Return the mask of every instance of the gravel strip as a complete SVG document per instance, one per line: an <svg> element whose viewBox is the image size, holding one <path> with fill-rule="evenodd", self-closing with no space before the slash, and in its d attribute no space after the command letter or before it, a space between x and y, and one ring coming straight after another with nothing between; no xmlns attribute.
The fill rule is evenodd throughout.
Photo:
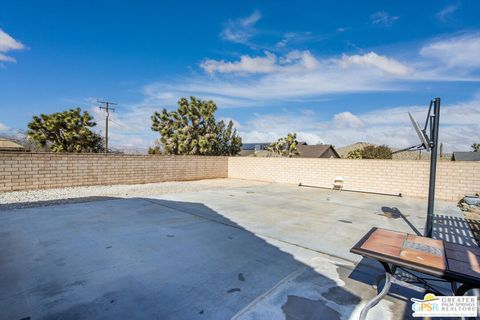
<svg viewBox="0 0 480 320"><path fill-rule="evenodd" d="M148 184L120 185L79 187L74 187L25 191L8 192L0 193L0 210L5 210L53 205L67 203L74 203L113 199L118 198L127 198L143 196L156 196L154 195L199 191L217 189L222 189L230 187L251 185L253 183L240 180L230 179L211 179L185 182L168 182Z"/></svg>

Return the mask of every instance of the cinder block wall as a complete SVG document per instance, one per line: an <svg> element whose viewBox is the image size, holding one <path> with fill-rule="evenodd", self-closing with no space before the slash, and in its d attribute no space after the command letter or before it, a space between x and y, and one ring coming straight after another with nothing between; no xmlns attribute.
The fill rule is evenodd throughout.
<svg viewBox="0 0 480 320"><path fill-rule="evenodd" d="M228 157L178 156L130 155L82 154L17 153L0 153L0 191L29 190L63 187L120 184L150 183L168 181L179 181L215 178L226 178L228 170Z"/></svg>
<svg viewBox="0 0 480 320"><path fill-rule="evenodd" d="M394 194L402 193L403 195L422 198L428 197L429 161L373 160L323 159L289 158L229 157L228 177L235 178L293 184L304 184L331 188L335 177L344 177L344 189ZM446 200L460 200L464 194L480 193L480 162L453 162L442 161L437 164L436 198Z"/></svg>

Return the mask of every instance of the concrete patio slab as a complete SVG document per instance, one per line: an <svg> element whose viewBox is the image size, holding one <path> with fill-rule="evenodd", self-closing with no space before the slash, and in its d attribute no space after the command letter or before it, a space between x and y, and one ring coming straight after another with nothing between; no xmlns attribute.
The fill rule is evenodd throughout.
<svg viewBox="0 0 480 320"><path fill-rule="evenodd" d="M0 211L0 318L5 319L115 319L120 318L153 319L311 319L322 317L333 319L357 318L361 308L376 292L372 285L381 272L378 267L348 252L352 244L374 225L413 233L423 231L425 201L420 200L315 189L277 184L234 182L229 186L174 194L101 200L97 195L92 202L74 203ZM393 294L375 307L369 315L370 319L409 317L408 298L421 293L394 287ZM437 203L438 212L454 216L458 214L453 203Z"/></svg>

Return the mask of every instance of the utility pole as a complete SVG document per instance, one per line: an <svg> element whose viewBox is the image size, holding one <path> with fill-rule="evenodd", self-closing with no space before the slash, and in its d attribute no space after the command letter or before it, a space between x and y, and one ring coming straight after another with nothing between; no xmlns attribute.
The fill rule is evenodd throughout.
<svg viewBox="0 0 480 320"><path fill-rule="evenodd" d="M113 105L117 105L117 103L106 101L101 101L97 100L97 102L105 105L105 107L101 106L100 109L105 110L106 114L105 133L105 153L108 153L108 133L109 115L109 111L115 111L115 108L111 108L110 106Z"/></svg>

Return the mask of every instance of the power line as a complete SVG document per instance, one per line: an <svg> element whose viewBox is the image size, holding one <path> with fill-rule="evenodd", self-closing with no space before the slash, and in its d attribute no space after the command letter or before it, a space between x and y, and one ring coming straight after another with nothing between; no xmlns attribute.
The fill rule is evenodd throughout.
<svg viewBox="0 0 480 320"><path fill-rule="evenodd" d="M111 121L115 124L124 129L128 130L128 128L124 125L117 122L112 119L109 120Z"/></svg>
<svg viewBox="0 0 480 320"><path fill-rule="evenodd" d="M97 100L97 103L100 103L105 105L105 107L101 106L100 109L105 110L106 114L106 119L105 117L106 122L105 125L106 129L105 134L105 153L108 153L108 133L109 115L109 111L115 111L115 108L111 108L110 106L112 105L116 105L118 104L113 102L107 101L101 101Z"/></svg>

